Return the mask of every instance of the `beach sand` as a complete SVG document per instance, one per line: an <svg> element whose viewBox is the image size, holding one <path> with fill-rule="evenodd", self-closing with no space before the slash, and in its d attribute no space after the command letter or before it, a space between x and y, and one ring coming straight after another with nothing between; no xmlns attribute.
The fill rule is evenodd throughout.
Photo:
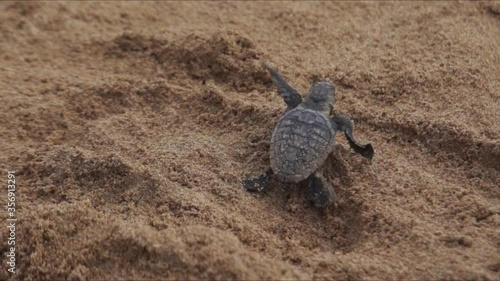
<svg viewBox="0 0 500 281"><path fill-rule="evenodd" d="M497 2L405 2L339 2L201 2L78 2L5 2L0 4L0 105L2 149L0 163L6 183L8 169L16 172L16 274L8 273L6 262L8 228L2 227L0 279L29 280L262 279L419 280L500 280L500 7ZM337 191L337 205L321 210L310 205L304 184L286 184L272 180L268 193L248 193L240 181L260 174L268 167L271 133L285 106L267 72L258 64L263 59L278 69L292 86L304 95L313 81L327 80L337 85L335 112L350 116L355 124L355 137L362 143L372 143L376 153L371 162L352 152L343 135L321 171ZM1 206L8 204L6 188L0 198ZM5 222L9 215L3 209L0 218Z"/></svg>

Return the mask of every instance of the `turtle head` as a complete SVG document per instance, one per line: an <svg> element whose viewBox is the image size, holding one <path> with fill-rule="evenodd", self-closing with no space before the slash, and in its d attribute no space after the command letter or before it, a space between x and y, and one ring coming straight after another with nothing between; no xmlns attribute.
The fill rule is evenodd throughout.
<svg viewBox="0 0 500 281"><path fill-rule="evenodd" d="M328 112L330 111L331 107L335 102L335 87L331 83L327 82L317 82L312 85L310 89L307 97L304 103L305 106L311 109Z"/></svg>

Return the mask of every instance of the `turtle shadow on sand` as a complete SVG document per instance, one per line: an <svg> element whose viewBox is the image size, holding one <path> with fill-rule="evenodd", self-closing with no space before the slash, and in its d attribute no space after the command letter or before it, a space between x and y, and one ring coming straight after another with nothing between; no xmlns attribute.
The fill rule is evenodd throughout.
<svg viewBox="0 0 500 281"><path fill-rule="evenodd" d="M368 159L372 159L374 152L372 144L361 144L356 141L353 135L353 125L348 117L341 115L332 116L335 99L335 88L330 82L317 82L312 85L307 96L303 101L302 96L282 78L278 72L263 62L262 66L271 72L271 79L277 87L287 106L273 133L271 143L270 168L258 178L246 179L243 182L248 191L263 192L272 178L276 178L283 182L293 183L306 182L310 200L319 208L324 208L336 202L335 192L331 184L319 171L324 167L324 163L334 150L336 133L338 131L343 132L350 146L355 152ZM347 168L341 163L333 172L347 172ZM341 179L351 182L341 175Z"/></svg>

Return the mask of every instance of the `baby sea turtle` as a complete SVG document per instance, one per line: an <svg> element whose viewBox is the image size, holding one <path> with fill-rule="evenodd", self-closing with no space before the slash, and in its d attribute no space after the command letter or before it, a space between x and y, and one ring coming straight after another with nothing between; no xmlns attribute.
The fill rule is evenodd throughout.
<svg viewBox="0 0 500 281"><path fill-rule="evenodd" d="M316 207L325 207L334 202L335 194L331 185L320 175L316 172L331 153L335 143L336 130L342 131L345 135L351 148L356 152L367 158L372 159L374 152L371 144L360 145L354 138L352 133L353 129L352 122L345 116L339 115L331 116L335 99L335 87L328 82L317 82L312 85L307 96L303 102L301 95L284 80L279 73L265 63L261 64L270 71L272 80L277 87L287 106L272 135L270 154L271 168L258 178L244 180L245 187L251 191L262 191L267 185L271 176L276 175L281 181L296 183L306 179L311 199Z"/></svg>

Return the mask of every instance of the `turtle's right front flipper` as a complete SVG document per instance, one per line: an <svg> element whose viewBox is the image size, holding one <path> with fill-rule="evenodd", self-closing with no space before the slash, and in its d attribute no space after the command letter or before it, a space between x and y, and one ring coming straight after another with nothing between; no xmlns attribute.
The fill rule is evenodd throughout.
<svg viewBox="0 0 500 281"><path fill-rule="evenodd" d="M247 179L243 180L243 183L245 187L248 191L255 191L260 192L264 190L267 186L269 182L270 178L273 174L273 173L272 169L268 169L265 173L260 176L256 178Z"/></svg>
<svg viewBox="0 0 500 281"><path fill-rule="evenodd" d="M369 143L364 145L359 143L355 140L352 132L353 128L352 122L345 116L341 115L336 116L331 119L336 125L338 130L344 132L351 148L364 157L370 159L372 159L374 152L373 146Z"/></svg>
<svg viewBox="0 0 500 281"><path fill-rule="evenodd" d="M302 98L300 94L292 87L288 84L280 74L266 63L261 61L262 66L268 70L271 74L271 78L273 82L278 88L279 92L283 98L288 107L287 110L292 109L296 107L302 103Z"/></svg>

